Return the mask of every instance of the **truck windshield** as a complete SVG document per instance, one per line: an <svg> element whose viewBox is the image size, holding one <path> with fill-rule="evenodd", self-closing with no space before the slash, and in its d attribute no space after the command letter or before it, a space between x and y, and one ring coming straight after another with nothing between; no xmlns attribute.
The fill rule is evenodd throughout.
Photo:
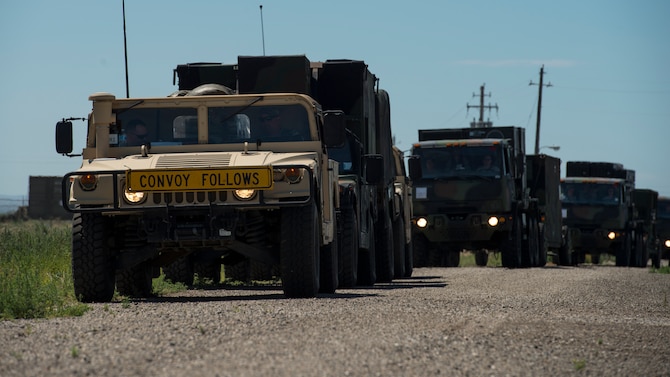
<svg viewBox="0 0 670 377"><path fill-rule="evenodd" d="M198 109L187 107L163 108L146 108L138 107L120 110L116 115L117 123L110 128L110 146L126 146L137 145L149 142L153 145L181 145L201 143L198 132L207 135L207 144L215 144L238 143L246 141L297 141L312 140L307 112L303 106L294 104L277 106L252 106L241 109L239 105L227 107L208 107L207 112L207 127L199 132ZM141 129L141 139L136 142L136 129Z"/></svg>
<svg viewBox="0 0 670 377"><path fill-rule="evenodd" d="M561 202L569 204L607 205L617 205L621 202L622 194L621 185L617 184L605 183L579 182L563 182L561 185Z"/></svg>
<svg viewBox="0 0 670 377"><path fill-rule="evenodd" d="M422 166L422 177L427 179L434 178L443 178L469 176L484 176L489 177L500 176L503 171L503 166L502 162L503 158L502 150L499 145L453 146L435 148L415 148L413 154L421 156Z"/></svg>

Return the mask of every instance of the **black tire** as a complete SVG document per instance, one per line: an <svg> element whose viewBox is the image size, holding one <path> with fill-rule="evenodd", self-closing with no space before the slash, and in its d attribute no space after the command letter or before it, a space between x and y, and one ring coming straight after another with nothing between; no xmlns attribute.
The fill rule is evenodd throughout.
<svg viewBox="0 0 670 377"><path fill-rule="evenodd" d="M598 252L593 252L595 253L591 253L591 263L595 265L601 264L600 263L600 255L602 255Z"/></svg>
<svg viewBox="0 0 670 377"><path fill-rule="evenodd" d="M430 243L427 239L424 234L418 232L414 232L412 239L412 245L413 263L415 267L428 267L428 259L430 247Z"/></svg>
<svg viewBox="0 0 670 377"><path fill-rule="evenodd" d="M509 235L504 236L501 245L502 263L503 267L512 268L516 268L521 266L522 248L522 225L519 216L514 216L513 220L512 229Z"/></svg>
<svg viewBox="0 0 670 377"><path fill-rule="evenodd" d="M528 215L527 220L526 238L522 244L522 260L521 267L527 268L530 267L534 267L538 264L539 254L539 242L538 225L537 223L538 219L534 213Z"/></svg>
<svg viewBox="0 0 670 377"><path fill-rule="evenodd" d="M405 272L404 277L408 278L412 276L413 272L414 265L413 262L414 261L413 254L413 243L411 239L410 242L406 244L405 252Z"/></svg>
<svg viewBox="0 0 670 377"><path fill-rule="evenodd" d="M174 283L180 283L184 284L188 286L192 286L194 281L194 270L191 255L187 255L179 258L172 263L168 265L163 267L163 271L166 280L170 280Z"/></svg>
<svg viewBox="0 0 670 377"><path fill-rule="evenodd" d="M624 238L616 251L615 262L616 266L620 266L622 267L629 266L630 262L631 251L632 245L632 237L631 232L625 232Z"/></svg>
<svg viewBox="0 0 670 377"><path fill-rule="evenodd" d="M320 278L319 291L321 293L331 294L335 292L339 284L339 274L338 262L339 256L338 239L336 235L330 244L322 246L320 251L321 253L319 260L320 260L320 270L319 274Z"/></svg>
<svg viewBox="0 0 670 377"><path fill-rule="evenodd" d="M634 253L632 259L632 266L642 268L647 267L648 262L649 258L649 253L643 238L643 231L638 229L635 233L635 244Z"/></svg>
<svg viewBox="0 0 670 377"><path fill-rule="evenodd" d="M450 250L447 250L444 255L446 258L446 267L458 267L460 264L460 258L461 252L450 248Z"/></svg>
<svg viewBox="0 0 670 377"><path fill-rule="evenodd" d="M359 249L358 278L358 285L367 286L371 286L375 284L377 279L376 270L376 263L375 261L376 257L375 242L372 235L371 235L368 249ZM374 235L372 223L371 220L368 227Z"/></svg>
<svg viewBox="0 0 670 377"><path fill-rule="evenodd" d="M375 228L375 250L377 281L380 282L391 282L394 276L394 253L392 229L392 225L391 220L388 216L384 215L384 219L379 221Z"/></svg>
<svg viewBox="0 0 670 377"><path fill-rule="evenodd" d="M573 249L571 237L566 234L565 239L558 252L558 261L556 261L556 264L562 266L572 266L572 255Z"/></svg>
<svg viewBox="0 0 670 377"><path fill-rule="evenodd" d="M394 239L393 244L394 256L393 254L394 262L394 278L401 278L405 276L405 259L406 251L405 226L404 220L401 214L393 223L393 233Z"/></svg>
<svg viewBox="0 0 670 377"><path fill-rule="evenodd" d="M313 200L310 204L300 207L291 207L282 209L280 254L281 276L283 290L286 297L293 298L304 298L315 297L319 291L320 250L319 218L316 206Z"/></svg>
<svg viewBox="0 0 670 377"><path fill-rule="evenodd" d="M660 268L661 262L661 251L659 247L657 245L655 248L655 253L651 255L652 265L653 268L658 269Z"/></svg>
<svg viewBox="0 0 670 377"><path fill-rule="evenodd" d="M75 297L82 302L109 302L113 298L115 286L115 268L113 251L109 246L109 227L106 220L102 215L90 213L78 213L73 216L72 235L72 272Z"/></svg>
<svg viewBox="0 0 670 377"><path fill-rule="evenodd" d="M359 243L359 228L356 214L353 207L347 207L342 210L341 217L342 221L341 228L339 233L341 237L339 244L340 249L339 260L339 283L341 287L355 287L358 281L358 265Z"/></svg>
<svg viewBox="0 0 670 377"><path fill-rule="evenodd" d="M218 259L213 261L195 262L193 264L193 271L198 277L199 283L210 282L213 284L220 284L221 280L221 264Z"/></svg>
<svg viewBox="0 0 670 377"><path fill-rule="evenodd" d="M246 283L251 283L251 260L245 257L242 261L232 264L224 264L224 279L231 281L240 281Z"/></svg>
<svg viewBox="0 0 670 377"><path fill-rule="evenodd" d="M120 295L139 298L143 298L150 297L152 293L152 266L147 262L144 262L129 268L118 271L116 275L116 289Z"/></svg>
<svg viewBox="0 0 670 377"><path fill-rule="evenodd" d="M487 250L480 249L475 251L475 261L476 265L482 267L487 265L488 263L488 259L489 255Z"/></svg>
<svg viewBox="0 0 670 377"><path fill-rule="evenodd" d="M544 230L540 228L538 223L538 258L537 267L544 267L548 260L548 251L546 245Z"/></svg>

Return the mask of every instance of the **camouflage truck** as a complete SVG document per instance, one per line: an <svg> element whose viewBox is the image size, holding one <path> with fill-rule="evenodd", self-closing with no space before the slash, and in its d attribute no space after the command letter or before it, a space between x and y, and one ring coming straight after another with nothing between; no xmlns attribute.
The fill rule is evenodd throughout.
<svg viewBox="0 0 670 377"><path fill-rule="evenodd" d="M657 221L657 227L660 244L660 259L670 259L670 197L662 196L658 198Z"/></svg>
<svg viewBox="0 0 670 377"><path fill-rule="evenodd" d="M225 263L227 259L248 258L280 266L283 291L287 297L313 297L319 292L333 292L338 284L337 264L338 164L328 156L327 149L344 143L345 117L340 111L324 111L319 103L308 95L311 81L309 62L305 57L239 57L235 69L224 67L212 76L218 79L235 71L237 86L228 87L216 82L178 91L169 97L119 99L107 92L90 95L93 108L88 118L87 136L81 168L64 175L62 187L64 208L73 213L72 270L75 294L80 301L110 301L116 288L121 294L148 295L151 291L151 278L158 275L159 269L191 254L215 255L210 259ZM63 120L56 125L56 152L72 156L72 121ZM197 65L188 68L198 73Z"/></svg>
<svg viewBox="0 0 670 377"><path fill-rule="evenodd" d="M641 263L635 261L636 250L642 250L643 239L642 222L637 217L632 193L635 188L635 172L618 163L581 161L567 161L566 166L566 177L561 180L561 201L564 223L567 227L567 235L570 245L573 264L584 262L586 254L590 254L592 263L599 264L601 254L615 255L616 266L634 266Z"/></svg>
<svg viewBox="0 0 670 377"><path fill-rule="evenodd" d="M536 266L542 263L540 255L540 210L537 197L531 197L526 175L525 129L517 127L476 127L467 128L419 130L419 142L414 144L409 162L410 176L413 182L414 233L412 238L415 266L458 266L462 249L474 251L477 265L487 265L489 251L501 252L503 266L510 268Z"/></svg>

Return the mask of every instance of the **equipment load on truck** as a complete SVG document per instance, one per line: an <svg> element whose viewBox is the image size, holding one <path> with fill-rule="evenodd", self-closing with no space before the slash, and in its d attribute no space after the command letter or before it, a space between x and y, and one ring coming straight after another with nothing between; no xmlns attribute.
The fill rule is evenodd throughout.
<svg viewBox="0 0 670 377"><path fill-rule="evenodd" d="M652 222L654 200L641 192L635 195L635 170L625 169L621 163L579 161L567 161L566 166L566 177L561 180L561 201L563 209L564 223L567 227L566 237L571 248L572 264L584 263L586 254L590 254L592 263L598 264L603 253L615 255L617 266L632 266L643 267L647 265L647 255L644 236L645 232L645 225ZM643 212L641 217L639 209Z"/></svg>
<svg viewBox="0 0 670 377"><path fill-rule="evenodd" d="M93 109L88 118L88 131L81 168L65 175L62 186L64 207L73 214L72 272L76 297L82 301L110 301L116 287L121 294L145 296L151 293L151 278L158 275L159 269L189 259L209 267L204 269L220 279L220 264L232 264L245 258L280 267L283 290L287 297L312 297L321 292L334 292L338 285L338 258L339 164L328 156L328 148L340 147L345 141L345 113L334 109L326 111L311 95L312 73L310 63L305 56L278 56L238 57L238 65L197 64L178 67L180 90L169 97L119 99L107 92L90 95ZM64 119L56 126L56 146L59 153L72 155L72 122ZM193 271L186 262L185 275Z"/></svg>
<svg viewBox="0 0 670 377"><path fill-rule="evenodd" d="M488 123L473 123L471 128L419 130L419 142L414 144L409 162L410 176L413 182L414 233L412 238L415 266L458 266L462 249L474 251L477 265L482 266L487 264L489 251L501 252L503 266L512 268L542 266L546 261L546 250L540 238L549 233L543 225L542 214L560 216L547 200L543 201L545 208L541 208L537 194L549 195L552 180L546 177L555 174L554 182L558 182L560 176L553 159L538 157L533 172L538 175L530 180L526 168L525 139L525 129L517 127L493 127ZM529 182L537 185L541 177L547 190L531 189ZM555 226L560 227L560 219L546 219L551 222L552 232ZM539 169L546 161L548 165L543 170ZM555 242L552 237L550 247Z"/></svg>

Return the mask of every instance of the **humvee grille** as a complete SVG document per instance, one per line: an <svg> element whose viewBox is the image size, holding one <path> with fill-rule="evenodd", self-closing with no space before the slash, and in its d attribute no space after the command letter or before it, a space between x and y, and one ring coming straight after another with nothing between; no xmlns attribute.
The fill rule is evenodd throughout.
<svg viewBox="0 0 670 377"><path fill-rule="evenodd" d="M214 191L210 192L200 191L197 192L183 192L165 193L159 192L151 194L151 199L153 205L166 205L170 206L175 205L205 205L211 203L219 203L227 201L227 191Z"/></svg>
<svg viewBox="0 0 670 377"><path fill-rule="evenodd" d="M225 153L220 154L187 156L187 157L179 154L167 155L161 156L157 161L156 168L161 169L195 168L222 167L230 165L231 154Z"/></svg>

